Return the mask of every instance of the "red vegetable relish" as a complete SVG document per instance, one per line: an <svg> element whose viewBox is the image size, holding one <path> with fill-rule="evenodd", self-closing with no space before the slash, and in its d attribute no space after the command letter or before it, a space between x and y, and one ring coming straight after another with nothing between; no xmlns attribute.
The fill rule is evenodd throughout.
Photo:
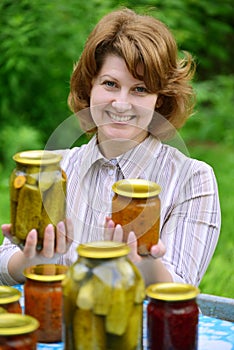
<svg viewBox="0 0 234 350"><path fill-rule="evenodd" d="M148 287L146 293L149 303L147 307L147 323L148 345L148 350L197 350L198 330L198 315L199 311L196 301L196 297L199 291L196 287L187 284L167 283L160 283Z"/></svg>

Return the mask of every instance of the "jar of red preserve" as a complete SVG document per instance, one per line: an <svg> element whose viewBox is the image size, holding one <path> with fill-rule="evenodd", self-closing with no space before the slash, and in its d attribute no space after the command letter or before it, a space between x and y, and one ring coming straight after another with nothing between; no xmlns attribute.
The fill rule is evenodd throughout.
<svg viewBox="0 0 234 350"><path fill-rule="evenodd" d="M62 303L63 299L62 294L62 287L61 283L64 278L67 271L68 267L63 265L49 264L41 265L32 266L25 269L24 273L26 280L24 288L25 314L35 317L39 322L40 326L37 332L38 341L44 343L62 342Z"/></svg>
<svg viewBox="0 0 234 350"><path fill-rule="evenodd" d="M22 313L22 309L20 303L21 292L15 288L8 286L0 286L0 307L4 308L7 312L12 313Z"/></svg>
<svg viewBox="0 0 234 350"><path fill-rule="evenodd" d="M147 328L148 350L197 350L198 341L198 317L199 311L196 298L199 293L199 289L194 286L188 284L170 283L157 283L159 284L150 285L146 290L146 295L149 302L147 306Z"/></svg>
<svg viewBox="0 0 234 350"><path fill-rule="evenodd" d="M11 349L12 350L37 350L37 342L36 331L39 327L39 323L36 319L29 316L20 314L7 313L0 315L0 349L5 350Z"/></svg>

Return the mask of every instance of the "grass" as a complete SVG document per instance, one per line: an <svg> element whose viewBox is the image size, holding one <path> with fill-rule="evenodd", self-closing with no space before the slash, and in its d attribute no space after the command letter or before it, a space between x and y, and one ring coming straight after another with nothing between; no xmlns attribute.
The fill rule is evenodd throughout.
<svg viewBox="0 0 234 350"><path fill-rule="evenodd" d="M233 149L219 144L207 144L201 146L195 145L188 147L191 157L206 161L206 162L212 166L215 172L218 184L222 218L221 232L217 247L212 260L200 285L200 289L202 293L212 294L227 297L234 298L234 291L233 287L234 283L233 264L234 260L233 245L234 240L233 237L234 217L233 213L234 201L234 188L233 184L234 174L234 164Z"/></svg>
<svg viewBox="0 0 234 350"><path fill-rule="evenodd" d="M232 149L222 144L210 144L206 143L201 145L194 144L187 147L192 158L193 157L204 161L211 165L214 169L218 182L222 216L222 224L220 238L212 260L200 285L200 289L202 293L212 294L227 297L234 298L234 291L233 287L234 283L233 264L234 260L233 247L234 240L232 231L234 226L234 216L233 212L234 202L234 188L233 184L234 174L234 158ZM0 189L1 193L0 202L0 224L9 222L9 196L8 179L10 173L5 171L0 178ZM0 243L2 238L0 233Z"/></svg>

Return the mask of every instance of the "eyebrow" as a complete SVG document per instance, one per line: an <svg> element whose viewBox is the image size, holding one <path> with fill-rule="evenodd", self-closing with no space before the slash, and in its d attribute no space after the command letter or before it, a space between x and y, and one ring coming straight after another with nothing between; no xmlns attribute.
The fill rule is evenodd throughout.
<svg viewBox="0 0 234 350"><path fill-rule="evenodd" d="M107 79L112 79L116 81L119 81L119 79L113 76L108 74L105 74L100 76L99 75L98 80L109 78ZM143 80L139 80L138 82L133 84L132 86L136 86L140 85L144 84L142 85L146 86L145 82Z"/></svg>

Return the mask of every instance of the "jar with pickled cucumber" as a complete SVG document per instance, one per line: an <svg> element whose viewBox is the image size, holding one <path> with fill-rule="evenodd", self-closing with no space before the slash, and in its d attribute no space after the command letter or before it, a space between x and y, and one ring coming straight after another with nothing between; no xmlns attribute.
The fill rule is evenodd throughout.
<svg viewBox="0 0 234 350"><path fill-rule="evenodd" d="M27 235L32 229L36 229L38 233L38 238L37 249L41 251L43 244L43 240L45 227L49 224L56 226L59 221L65 220L66 200L66 175L60 166L61 156L53 152L49 151L37 150L39 151L26 151L18 153L13 156L16 166L11 175L10 180L10 208L13 242L23 249Z"/></svg>
<svg viewBox="0 0 234 350"><path fill-rule="evenodd" d="M145 295L145 288L142 276L134 264L128 259L129 247L125 243L121 243L108 241L102 241L79 245L77 251L79 256L77 261L69 269L62 283L63 289L63 306L64 342L66 350L117 350L121 349L128 350L135 350L142 349L142 315L143 302Z"/></svg>

